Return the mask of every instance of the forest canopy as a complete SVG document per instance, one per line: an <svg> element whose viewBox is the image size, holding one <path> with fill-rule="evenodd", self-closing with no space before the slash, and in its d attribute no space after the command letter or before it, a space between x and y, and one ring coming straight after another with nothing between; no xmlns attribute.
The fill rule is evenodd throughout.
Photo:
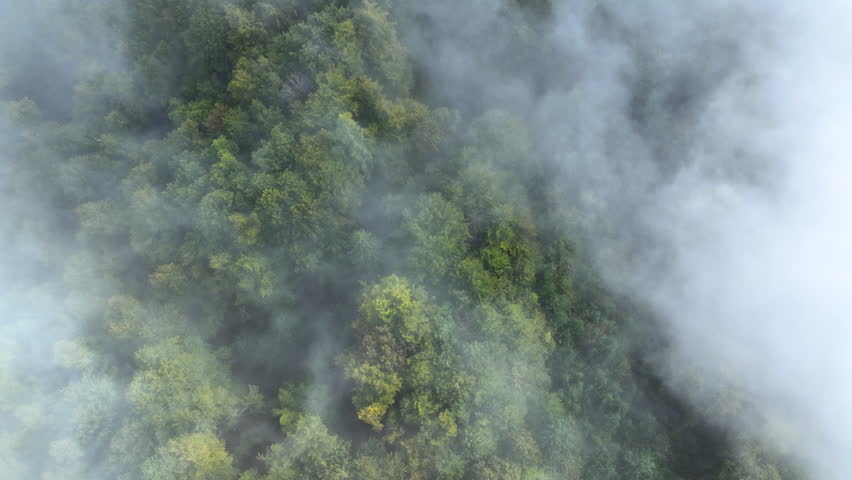
<svg viewBox="0 0 852 480"><path fill-rule="evenodd" d="M431 24L414 1L358 0L45 0L19 14L23 27L2 21L10 39L2 50L0 198L9 217L0 227L2 242L0 373L0 467L5 478L154 480L585 479L794 479L791 468L752 441L726 432L672 392L647 362L645 354L665 347L646 308L608 287L593 265L594 232L610 232L623 219L594 210L598 185L575 168L574 184L561 182L562 166L543 143L542 122L516 106L511 95L460 102L443 88L423 52L444 27ZM499 32L499 40L477 52L483 57L500 59L507 69L494 82L522 79L544 92L552 80L520 65L552 62L550 0L485 2L491 20L454 35L473 38L483 31ZM741 406L735 391L712 406L712 416L734 415ZM642 90L634 98L637 118L654 114L642 106ZM566 84L580 75L563 64ZM595 20L607 22L605 6Z"/></svg>

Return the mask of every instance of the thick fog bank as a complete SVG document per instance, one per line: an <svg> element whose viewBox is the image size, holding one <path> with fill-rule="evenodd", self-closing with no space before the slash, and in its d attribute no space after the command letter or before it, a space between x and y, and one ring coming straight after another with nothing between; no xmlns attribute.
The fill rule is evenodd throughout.
<svg viewBox="0 0 852 480"><path fill-rule="evenodd" d="M562 174L548 193L555 204L572 205L552 213L569 228L582 228L584 216L599 219L585 235L611 285L652 306L672 347L667 351L648 353L670 384L714 421L738 435L757 436L777 452L801 460L815 478L850 478L852 439L847 405L852 401L852 349L848 348L852 307L849 278L852 267L852 224L849 212L852 178L848 159L852 104L848 86L852 80L850 23L852 8L843 2L749 2L558 2L541 26L550 42L531 46L528 52L508 52L500 39L526 33L502 30L501 3L494 1L459 7L451 2L431 2L418 13L427 28L408 35L439 100L472 108L496 103L531 120L538 146Z"/></svg>

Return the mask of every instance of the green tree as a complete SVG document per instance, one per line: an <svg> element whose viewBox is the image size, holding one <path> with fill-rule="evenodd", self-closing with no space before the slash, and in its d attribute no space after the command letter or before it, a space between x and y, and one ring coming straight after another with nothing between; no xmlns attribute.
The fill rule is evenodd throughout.
<svg viewBox="0 0 852 480"><path fill-rule="evenodd" d="M150 426L156 438L162 441L175 435L187 434L199 430L214 431L232 426L239 416L258 404L257 391L250 389L243 392L235 391L225 366L205 347L195 342L189 342L176 338L169 338L157 344L144 347L136 353L139 369L128 388L127 397L131 405L142 421Z"/></svg>
<svg viewBox="0 0 852 480"><path fill-rule="evenodd" d="M454 205L447 201L439 194L424 195L418 202L416 213L407 214L402 227L412 237L413 248L410 258L412 270L431 282L444 278L454 272L465 256L470 235L463 215Z"/></svg>
<svg viewBox="0 0 852 480"><path fill-rule="evenodd" d="M233 466L232 458L225 449L224 443L213 434L205 433L191 433L171 439L167 444L158 449L157 454L145 462L143 469L145 480L231 480L237 477L237 471Z"/></svg>
<svg viewBox="0 0 852 480"><path fill-rule="evenodd" d="M336 436L328 433L327 428L317 416L305 416L298 421L284 442L273 444L262 458L269 471L266 479L271 480L294 480L308 478L320 480L342 480L351 478L349 444Z"/></svg>

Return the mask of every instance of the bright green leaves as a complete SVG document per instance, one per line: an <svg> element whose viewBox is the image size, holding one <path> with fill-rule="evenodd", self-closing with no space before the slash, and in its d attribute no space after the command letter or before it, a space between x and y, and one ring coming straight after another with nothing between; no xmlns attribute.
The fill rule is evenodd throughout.
<svg viewBox="0 0 852 480"><path fill-rule="evenodd" d="M518 238L518 233L510 226L499 225L494 230L486 232L485 245L480 254L483 263L490 272L499 278L504 278L515 284L527 287L533 279L535 273L534 264L530 247L527 243Z"/></svg>
<svg viewBox="0 0 852 480"><path fill-rule="evenodd" d="M525 222L523 217L514 216L512 209L506 207L506 211L501 211L496 224L485 232L478 258L487 276L487 289L476 289L481 298L500 299L512 299L533 302L537 299L528 292L535 278L538 252L533 227Z"/></svg>
<svg viewBox="0 0 852 480"><path fill-rule="evenodd" d="M787 468L779 468L776 461L772 458L752 440L748 441L738 442L737 451L733 453L732 458L726 461L719 476L719 480L781 480L785 478L796 478L801 475L796 475Z"/></svg>
<svg viewBox="0 0 852 480"><path fill-rule="evenodd" d="M280 407L273 410L274 414L278 416L279 422L286 435L284 441L272 445L260 457L268 469L267 480L314 479L341 480L350 478L350 461L349 443L330 433L319 416L307 412L312 408L311 401L315 393L310 384L291 384L279 389L278 400Z"/></svg>
<svg viewBox="0 0 852 480"><path fill-rule="evenodd" d="M555 340L560 344L570 345L572 341L573 330L578 328L578 319L574 312L574 304L577 298L574 282L576 271L577 252L575 244L567 240L559 240L545 248L536 285L542 309L546 315L549 324L553 326L556 337Z"/></svg>
<svg viewBox="0 0 852 480"><path fill-rule="evenodd" d="M403 223L403 228L413 240L413 249L409 260L413 270L432 282L442 279L456 269L466 254L468 240L470 236L463 214L452 204L438 194L421 197L417 205L417 213L407 215Z"/></svg>
<svg viewBox="0 0 852 480"><path fill-rule="evenodd" d="M210 268L221 276L219 279L222 283L239 287L233 300L235 305L241 305L272 296L276 291L278 277L272 269L270 260L266 257L258 254L233 256L226 253L210 256Z"/></svg>
<svg viewBox="0 0 852 480"><path fill-rule="evenodd" d="M331 70L318 75L317 80L318 87L307 99L304 104L297 111L301 122L305 127L316 128L334 129L340 115L349 112L357 113L359 108L357 100L357 93L370 85L370 81L365 79L352 79L339 70Z"/></svg>
<svg viewBox="0 0 852 480"><path fill-rule="evenodd" d="M279 124L272 129L268 137L254 153L252 156L252 161L262 172L271 173L279 172L285 169L293 162L294 148L295 141L292 136L283 126Z"/></svg>
<svg viewBox="0 0 852 480"><path fill-rule="evenodd" d="M330 6L309 16L307 20L291 28L286 35L286 44L294 63L307 68L315 75L332 70L341 70L352 76L368 76L376 78L395 95L406 95L411 88L412 74L403 48L398 40L394 24L389 21L387 12L369 0L353 12L340 7Z"/></svg>
<svg viewBox="0 0 852 480"><path fill-rule="evenodd" d="M261 231L261 224L257 213L253 212L248 215L236 213L228 217L231 223L234 227L237 233L237 243L242 246L250 247L256 245L258 242Z"/></svg>
<svg viewBox="0 0 852 480"><path fill-rule="evenodd" d="M285 440L280 443L273 444L261 458L269 470L266 480L298 480L305 479L328 480L344 480L350 478L350 461L349 444L329 432L318 416L305 416L297 421Z"/></svg>
<svg viewBox="0 0 852 480"><path fill-rule="evenodd" d="M257 406L258 398L256 392L249 391L241 393L234 390L225 366L204 346L172 338L155 345L143 347L135 356L140 368L128 389L127 396L136 413L151 427L157 438L164 439L174 435L192 432L198 430L214 431L221 426L227 426L247 410Z"/></svg>
<svg viewBox="0 0 852 480"><path fill-rule="evenodd" d="M393 404L396 395L402 387L402 381L397 373L385 370L378 366L369 364L350 367L348 374L357 385L356 392L353 398L353 402L358 409L357 414L358 418L379 431L383 426L382 420L389 408Z"/></svg>
<svg viewBox="0 0 852 480"><path fill-rule="evenodd" d="M314 135L305 135L295 142L280 128L275 128L271 139L254 155L254 161L266 172L255 174L253 181L260 194L256 201L255 211L258 215L265 238L286 241L287 248L291 249L293 262L305 268L313 268L316 264L316 255L323 251L341 251L347 243L349 233L343 230L350 225L347 217L360 206L365 190L365 175L370 167L372 156L368 142L356 124L347 116L340 116L339 127L331 131L323 130Z"/></svg>
<svg viewBox="0 0 852 480"><path fill-rule="evenodd" d="M406 463L402 455L397 452L387 450L381 442L374 440L370 440L361 447L353 463L353 469L356 473L356 478L363 480L411 480Z"/></svg>
<svg viewBox="0 0 852 480"><path fill-rule="evenodd" d="M364 295L359 318L354 325L361 338L360 348L349 357L346 365L347 373L357 385L353 402L358 410L358 417L378 430L383 426L382 419L394 401L396 395L402 387L402 377L408 358L420 349L430 347L426 336L429 332L428 308L422 292L416 291L406 280L392 275L367 290Z"/></svg>
<svg viewBox="0 0 852 480"><path fill-rule="evenodd" d="M387 12L372 1L365 0L362 7L355 10L353 21L355 33L368 73L376 75L383 85L387 86L391 93L399 95L407 94L413 83L413 76L405 50L399 41L397 34L396 27L390 20Z"/></svg>
<svg viewBox="0 0 852 480"><path fill-rule="evenodd" d="M363 72L364 68L359 53L355 29L354 25L350 19L346 19L336 24L332 35L331 42L337 49L339 53L341 62L349 72Z"/></svg>
<svg viewBox="0 0 852 480"><path fill-rule="evenodd" d="M364 131L353 119L351 113L347 113L339 114L337 123L334 130L333 137L340 149L337 155L340 161L351 164L358 169L360 174L368 176L373 165L372 143Z"/></svg>
<svg viewBox="0 0 852 480"><path fill-rule="evenodd" d="M392 275L366 289L355 326L359 340L357 348L346 359L347 374L356 384L353 400L362 421L386 432L386 439L404 446L410 453L406 461L426 478L446 475L448 479L463 469L460 457L452 461L452 453L431 453L448 459L446 466L413 453L445 448L454 441L466 442L468 454L477 461L475 471L529 478L541 472L533 467L542 461L542 450L529 428L527 403L538 393L546 390L549 379L544 361L555 345L538 309L536 296L527 292L534 282L538 258L534 229L506 205L496 204L476 251L468 253L470 236L464 214L439 194L421 196L415 210L404 215L402 226L411 241L409 268L428 282L449 278L466 279L475 274L485 283L472 285L482 303L470 313L467 329L476 328L475 341L456 343L451 340L454 322L406 280Z"/></svg>
<svg viewBox="0 0 852 480"><path fill-rule="evenodd" d="M321 72L330 70L342 63L342 54L332 40L336 37L340 39L345 38L346 26L339 26L347 22L347 10L339 7L330 6L309 16L307 20L290 28L285 36L286 47L292 57L292 62L297 65L308 70L315 75ZM344 29L343 33L336 32Z"/></svg>
<svg viewBox="0 0 852 480"><path fill-rule="evenodd" d="M368 270L375 266L381 260L382 242L375 235L365 230L361 229L353 232L351 239L350 253L353 263L358 267Z"/></svg>
<svg viewBox="0 0 852 480"><path fill-rule="evenodd" d="M272 225L282 227L289 224L293 226L309 221L316 213L317 201L310 193L309 186L300 176L292 172L286 171L277 176L277 178L271 176L259 177L259 184L262 188L257 204L259 211L265 220L270 221Z"/></svg>
<svg viewBox="0 0 852 480"><path fill-rule="evenodd" d="M234 468L232 456L225 450L224 442L211 433L191 433L171 439L163 446L159 448L156 455L145 462L143 470L145 480L232 480L236 478L238 471Z"/></svg>
<svg viewBox="0 0 852 480"><path fill-rule="evenodd" d="M416 290L403 278L395 276L391 276L366 291L364 295L364 301L360 309L361 317L355 325L357 329L361 325L382 328L391 328L402 331L408 339L414 340L413 334L421 332L428 322L425 316L424 294Z"/></svg>
<svg viewBox="0 0 852 480"><path fill-rule="evenodd" d="M539 260L539 252L534 228L525 217L519 217L511 207L505 206L495 211L496 217L488 228L479 235L477 252L460 262L459 270L463 285L480 301L490 303L520 302L529 306L537 305L538 299L531 289L536 277L536 271Z"/></svg>
<svg viewBox="0 0 852 480"><path fill-rule="evenodd" d="M141 335L146 314L143 308L137 299L129 296L116 296L109 299L106 318L107 322L107 329L114 335L120 338L129 338Z"/></svg>
<svg viewBox="0 0 852 480"><path fill-rule="evenodd" d="M239 6L235 3L226 3L224 7L225 17L230 28L228 39L232 54L235 58L244 57L256 57L264 46L269 42L269 37L271 32L267 31L266 27L258 17L258 12Z"/></svg>
<svg viewBox="0 0 852 480"><path fill-rule="evenodd" d="M347 375L355 382L353 401L359 419L379 430L384 429L388 421L387 438L400 440L408 427L418 427L422 434L430 438L453 438L458 432L455 409L464 396L466 379L453 367L455 360L448 338L448 320L446 312L434 304L422 290L401 277L391 275L364 291L359 318L353 323L360 343L344 358Z"/></svg>
<svg viewBox="0 0 852 480"><path fill-rule="evenodd" d="M305 417L303 411L307 401L309 385L303 384L295 384L290 386L279 388L278 399L280 407L273 410L274 414L279 416L279 422L281 426L285 431L289 431L296 427L299 421Z"/></svg>
<svg viewBox="0 0 852 480"><path fill-rule="evenodd" d="M271 99L273 94L281 88L281 80L278 76L274 66L268 58L263 55L253 59L241 58L237 63L227 88L228 92L235 101L241 103L249 103L254 99L267 100Z"/></svg>
<svg viewBox="0 0 852 480"><path fill-rule="evenodd" d="M235 206L235 196L234 192L223 190L213 190L205 195L198 204L198 215L195 220L199 228L208 240L215 244L220 244L232 236L231 223L228 218L230 213Z"/></svg>
<svg viewBox="0 0 852 480"><path fill-rule="evenodd" d="M429 332L428 307L423 293L414 289L407 281L399 277L391 276L367 290L364 295L359 318L354 325L361 338L361 347L348 358L346 365L347 374L357 383L353 402L358 410L358 417L378 430L383 426L382 419L402 386L401 375L409 355L424 347L428 348L426 336Z"/></svg>
<svg viewBox="0 0 852 480"><path fill-rule="evenodd" d="M329 132L321 132L317 135L302 137L302 142L299 159L300 163L299 167L304 176L314 187L316 196L322 203L325 208L333 209L336 214L348 214L360 204L365 185L364 175L359 170L359 166L347 158L336 154L336 149L341 147L339 143Z"/></svg>
<svg viewBox="0 0 852 480"><path fill-rule="evenodd" d="M544 462L554 474L554 478L581 478L583 443L583 434L572 415L567 411L556 394L548 392L533 399L531 403L531 422L532 431L536 432Z"/></svg>
<svg viewBox="0 0 852 480"><path fill-rule="evenodd" d="M215 186L222 190L231 192L235 195L234 199L236 203L235 208L246 207L251 194L251 188L248 168L236 158L237 146L222 136L213 141L212 147L216 151L219 161L210 168L210 179Z"/></svg>

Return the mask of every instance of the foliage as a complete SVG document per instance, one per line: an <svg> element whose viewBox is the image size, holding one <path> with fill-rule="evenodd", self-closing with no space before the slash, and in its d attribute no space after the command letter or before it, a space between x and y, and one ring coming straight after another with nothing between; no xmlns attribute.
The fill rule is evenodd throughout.
<svg viewBox="0 0 852 480"><path fill-rule="evenodd" d="M109 13L107 57L122 58L113 64L93 51L67 60L80 68L56 86L67 98L57 102L39 88L39 72L18 61L0 70L0 97L8 153L23 161L0 165L0 194L28 213L0 237L11 245L34 245L24 259L36 280L0 291L0 304L59 297L63 314L41 333L58 360L28 377L16 374L28 360L17 348L0 347L0 463L8 478L107 478L130 480L448 479L794 478L781 461L751 444L739 451L669 393L636 352L657 348L656 340L634 335L642 310L607 291L593 273L580 236L560 232L545 197L554 180L543 177L534 128L526 119L495 106L458 111L432 107L397 21L412 21L413 2L310 0L140 0L124 2L71 2L83 26L96 6ZM536 22L549 14L551 2L506 2L505 22L525 36L507 50L522 51L548 30ZM47 453L43 465L30 466L18 461L32 452ZM47 252L39 238L67 239L60 249ZM79 40L89 34L79 29L50 35ZM734 391L725 404L739 405Z"/></svg>

